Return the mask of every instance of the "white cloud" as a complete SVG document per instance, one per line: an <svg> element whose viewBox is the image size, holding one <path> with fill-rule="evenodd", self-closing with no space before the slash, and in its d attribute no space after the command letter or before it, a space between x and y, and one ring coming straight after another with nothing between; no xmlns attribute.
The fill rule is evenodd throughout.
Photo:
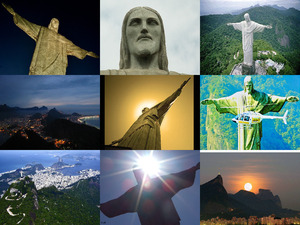
<svg viewBox="0 0 300 225"><path fill-rule="evenodd" d="M169 63L169 70L181 73L196 74L200 73L200 5L200 0L189 0L188 2L180 0L166 0L162 1L158 0L153 0L149 1L145 0L102 0L100 10L101 19L100 22L100 56L101 70L108 69L119 69L119 64L120 46L122 21L126 13L132 8L139 6L148 6L158 11L163 19L166 36L167 51Z"/></svg>

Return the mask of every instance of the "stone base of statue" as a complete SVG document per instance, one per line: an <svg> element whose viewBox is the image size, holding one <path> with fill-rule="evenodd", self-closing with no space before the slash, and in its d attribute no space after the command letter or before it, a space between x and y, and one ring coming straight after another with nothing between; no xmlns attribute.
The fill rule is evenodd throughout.
<svg viewBox="0 0 300 225"><path fill-rule="evenodd" d="M256 66L249 66L242 63L236 64L234 65L232 70L230 74L231 75L265 75L267 74L265 68L261 66L258 62L254 62L256 63L252 63Z"/></svg>

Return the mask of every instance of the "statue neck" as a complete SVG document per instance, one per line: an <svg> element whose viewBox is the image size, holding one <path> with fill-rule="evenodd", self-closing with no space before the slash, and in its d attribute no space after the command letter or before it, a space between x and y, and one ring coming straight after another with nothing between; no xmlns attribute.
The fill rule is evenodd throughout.
<svg viewBox="0 0 300 225"><path fill-rule="evenodd" d="M130 68L128 69L159 69L158 60L158 53L154 53L156 54L145 56L139 56L131 54L130 57Z"/></svg>

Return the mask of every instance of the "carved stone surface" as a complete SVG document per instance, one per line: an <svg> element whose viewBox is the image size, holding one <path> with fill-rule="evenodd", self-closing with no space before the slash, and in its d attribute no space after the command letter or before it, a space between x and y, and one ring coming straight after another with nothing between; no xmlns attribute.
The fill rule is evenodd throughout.
<svg viewBox="0 0 300 225"><path fill-rule="evenodd" d="M54 18L51 20L49 26L47 27L42 26L34 24L23 18L18 14L9 6L3 3L2 4L13 17L14 23L27 34L36 42L36 47L32 59L29 71L29 75L65 75L68 62L67 56L72 55L80 59L83 59L87 56L98 58L98 57L95 53L84 50L74 44L69 40L63 36L58 33L59 23L58 19Z"/></svg>

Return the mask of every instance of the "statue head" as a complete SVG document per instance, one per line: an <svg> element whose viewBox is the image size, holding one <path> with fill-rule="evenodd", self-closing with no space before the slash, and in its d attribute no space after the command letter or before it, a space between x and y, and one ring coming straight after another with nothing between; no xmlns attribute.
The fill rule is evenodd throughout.
<svg viewBox="0 0 300 225"><path fill-rule="evenodd" d="M244 17L247 22L250 22L250 17L248 13L246 13L245 12Z"/></svg>
<svg viewBox="0 0 300 225"><path fill-rule="evenodd" d="M145 113L149 111L150 109L148 107L144 107L146 108L143 108L142 113Z"/></svg>
<svg viewBox="0 0 300 225"><path fill-rule="evenodd" d="M252 93L254 89L252 80L251 76L246 76L244 80L244 92L249 93L247 94L251 94Z"/></svg>
<svg viewBox="0 0 300 225"><path fill-rule="evenodd" d="M57 32L58 32L59 24L59 20L55 18L52 18L48 26L49 29L54 31Z"/></svg>
<svg viewBox="0 0 300 225"><path fill-rule="evenodd" d="M122 30L122 35L120 49L120 61L119 65L120 69L127 69L131 68L130 56L134 55L138 57L142 57L151 56L157 54L158 56L158 65L159 69L168 71L168 63L166 50L165 37L163 22L161 17L157 11L151 8L147 7L137 7L130 10L125 16L123 21Z"/></svg>

